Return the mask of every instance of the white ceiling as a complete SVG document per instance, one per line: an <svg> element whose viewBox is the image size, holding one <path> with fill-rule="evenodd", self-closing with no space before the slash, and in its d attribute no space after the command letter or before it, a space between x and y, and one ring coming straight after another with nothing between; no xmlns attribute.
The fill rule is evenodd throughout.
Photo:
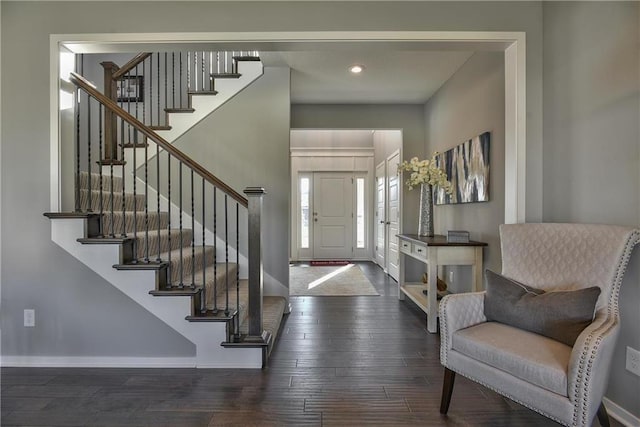
<svg viewBox="0 0 640 427"><path fill-rule="evenodd" d="M361 50L341 50L297 51L270 52L261 50L261 57L265 66L287 66L291 68L291 103L296 104L345 104L368 103L417 104L425 103L468 59L474 53L470 51L427 51ZM352 75L347 69L354 64L365 65L365 70L359 75Z"/></svg>

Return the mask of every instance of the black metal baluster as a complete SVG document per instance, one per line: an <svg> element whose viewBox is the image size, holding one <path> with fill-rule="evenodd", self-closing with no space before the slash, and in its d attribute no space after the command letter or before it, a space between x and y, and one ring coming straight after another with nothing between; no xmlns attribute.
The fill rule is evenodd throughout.
<svg viewBox="0 0 640 427"><path fill-rule="evenodd" d="M172 251L171 240L171 156L169 152L167 152L167 182L168 216L168 272L168 276L167 287L171 287L172 283L173 271L171 260Z"/></svg>
<svg viewBox="0 0 640 427"><path fill-rule="evenodd" d="M239 244L239 203L236 202L236 309L238 313L236 317L237 327L236 329L238 337L240 334L240 317L239 288L239 270L240 266L239 261L239 251L240 253Z"/></svg>
<svg viewBox="0 0 640 427"><path fill-rule="evenodd" d="M196 91L198 91L198 64L197 51L195 51L193 52L194 60L193 68L194 78L194 86Z"/></svg>
<svg viewBox="0 0 640 427"><path fill-rule="evenodd" d="M209 91L213 91L213 75L212 77L213 71L213 51L209 51L209 71L208 75L209 87Z"/></svg>
<svg viewBox="0 0 640 427"><path fill-rule="evenodd" d="M213 300L214 308L213 313L218 314L217 297L218 292L217 287L218 282L217 273L217 189L214 185L213 190L213 211L214 215L213 220L213 236L214 258L214 287Z"/></svg>
<svg viewBox="0 0 640 427"><path fill-rule="evenodd" d="M149 125L153 127L153 71L153 54L152 54L149 59L150 59L150 65L149 80L148 78L149 84L149 96L150 114Z"/></svg>
<svg viewBox="0 0 640 427"><path fill-rule="evenodd" d="M91 174L92 170L91 165L91 111L91 98L89 98L87 104L87 156L88 190L88 196L89 203L87 208L87 212L92 212L92 185Z"/></svg>
<svg viewBox="0 0 640 427"><path fill-rule="evenodd" d="M164 54L164 104L165 108L168 107L168 71L167 60L168 54L166 51ZM168 125L167 116L165 112L165 124Z"/></svg>
<svg viewBox="0 0 640 427"><path fill-rule="evenodd" d="M142 100L142 119L141 121L145 124L149 123L148 121L147 123L146 110L146 100L144 83L141 88L138 90L141 90ZM146 70L146 60L142 62L142 69L143 79L146 79L147 75ZM146 135L144 139L146 143Z"/></svg>
<svg viewBox="0 0 640 427"><path fill-rule="evenodd" d="M132 182L133 186L133 232L134 236L133 247L134 258L132 262L137 264L138 260L138 245L137 230L138 232L137 223L137 196L136 192L137 186L136 168L137 162L136 158L137 150L137 129L134 129L133 159L132 163L133 163L132 171L133 170ZM123 176L125 173L125 167L123 164ZM149 242L145 240L145 245L148 246ZM125 196L123 193L123 199Z"/></svg>
<svg viewBox="0 0 640 427"><path fill-rule="evenodd" d="M160 114L160 54L158 51L157 56L157 74L156 78L157 88L157 123L159 127L161 125Z"/></svg>
<svg viewBox="0 0 640 427"><path fill-rule="evenodd" d="M171 78L172 82L172 108L176 109L175 96L175 52L172 52L172 74Z"/></svg>
<svg viewBox="0 0 640 427"><path fill-rule="evenodd" d="M205 217L206 210L205 187L205 179L203 176L202 181L202 244L202 248L203 254L205 254L206 242L205 230L206 220L206 215ZM203 310L206 314L207 309L206 305L207 303L206 294L207 296L206 283L206 269L207 265L206 260L206 256L203 256L202 267L202 292Z"/></svg>
<svg viewBox="0 0 640 427"><path fill-rule="evenodd" d="M191 288L194 289L195 287L195 216L194 193L194 172L192 168L190 175L191 181L191 215L192 237L191 252L192 258L191 267ZM202 255L204 258L204 251Z"/></svg>
<svg viewBox="0 0 640 427"><path fill-rule="evenodd" d="M202 75L202 90L205 91L205 53L206 52L202 51L201 63Z"/></svg>
<svg viewBox="0 0 640 427"><path fill-rule="evenodd" d="M157 237L159 243L161 239L161 218L160 191L160 169L159 146L160 145L156 144L156 155L155 153L156 161L156 185L157 207ZM156 260L157 264L162 262L161 255L161 246L162 245L158 244L158 251Z"/></svg>
<svg viewBox="0 0 640 427"><path fill-rule="evenodd" d="M122 222L122 230L121 237L124 238L127 236L126 229L126 211L125 184L126 182L125 175L126 177L124 161L125 157L124 128L125 123L120 119L121 132L121 136L122 140L120 144L121 152L122 169L121 170L122 187L121 204L123 217ZM134 244L134 250L135 248L135 242Z"/></svg>
<svg viewBox="0 0 640 427"><path fill-rule="evenodd" d="M103 184L102 163L101 159L103 147L103 105L99 103L99 121L98 125L99 137L98 141L99 145L99 151L98 149L99 157L98 163L99 171L99 236L104 238L104 231L103 198ZM113 224L111 226L113 229Z"/></svg>
<svg viewBox="0 0 640 427"><path fill-rule="evenodd" d="M130 81L131 74L127 73L125 78L126 84L126 97L127 113L131 114ZM131 143L132 139L132 127L127 121L127 141L122 141L123 144L127 143ZM123 174L124 172L124 165L123 167ZM124 156L123 159L124 161Z"/></svg>
<svg viewBox="0 0 640 427"><path fill-rule="evenodd" d="M188 91L191 91L191 84L190 71L191 67L190 56L190 52L187 52L187 85Z"/></svg>
<svg viewBox="0 0 640 427"><path fill-rule="evenodd" d="M80 172L80 161L81 155L80 146L81 148L80 135L80 97L82 93L79 87L76 91L76 99L75 126L76 130L75 135L75 147L76 151L75 172L75 212L81 212L81 192L80 187L81 183ZM89 97L87 94L87 102L89 102ZM90 199L90 192L89 197Z"/></svg>
<svg viewBox="0 0 640 427"><path fill-rule="evenodd" d="M179 287L184 288L183 253L183 196L182 171L183 164L180 160L179 167L179 230L179 239L180 237L179 246L180 246L179 251L180 263L179 267L180 277Z"/></svg>
<svg viewBox="0 0 640 427"><path fill-rule="evenodd" d="M225 311L225 315L228 316L230 311L229 310L229 252L228 229L228 197L225 193L224 200L224 210L225 244L225 280L226 296Z"/></svg>
<svg viewBox="0 0 640 427"><path fill-rule="evenodd" d="M180 107L184 107L182 99L182 93L183 93L182 89L183 73L182 52L180 52L179 55L179 87L180 103Z"/></svg>

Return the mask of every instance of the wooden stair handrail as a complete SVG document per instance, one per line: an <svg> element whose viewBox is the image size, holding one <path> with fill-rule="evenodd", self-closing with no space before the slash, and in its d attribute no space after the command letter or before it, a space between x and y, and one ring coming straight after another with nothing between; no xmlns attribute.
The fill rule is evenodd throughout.
<svg viewBox="0 0 640 427"><path fill-rule="evenodd" d="M112 77L114 81L120 80L124 75L130 71L147 58L153 54L149 52L143 52L138 54L120 68L115 72L113 73Z"/></svg>
<svg viewBox="0 0 640 427"><path fill-rule="evenodd" d="M70 72L70 81L82 89L112 112L131 125L144 135L194 171L207 181L220 189L240 204L246 208L248 207L248 200L225 183L211 173L205 168L168 142L155 132L126 111L119 107L115 102L104 95L97 90L94 85L75 72Z"/></svg>

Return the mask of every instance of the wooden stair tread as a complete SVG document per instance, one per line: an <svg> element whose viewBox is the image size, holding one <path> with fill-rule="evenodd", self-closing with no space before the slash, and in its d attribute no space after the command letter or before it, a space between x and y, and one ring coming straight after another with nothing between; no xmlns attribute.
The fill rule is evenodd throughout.
<svg viewBox="0 0 640 427"><path fill-rule="evenodd" d="M111 166L109 165L118 166L124 166L126 163L126 161L117 159L103 159L95 162L101 166Z"/></svg>
<svg viewBox="0 0 640 427"><path fill-rule="evenodd" d="M257 62L261 61L260 57L256 56L233 56L233 60L240 61L246 61Z"/></svg>
<svg viewBox="0 0 640 427"><path fill-rule="evenodd" d="M188 95L192 96L193 95L202 95L213 96L218 94L218 92L214 90L212 91L188 91Z"/></svg>
<svg viewBox="0 0 640 427"><path fill-rule="evenodd" d="M140 261L136 263L114 264L112 267L118 270L129 271L134 270L132 271L139 270L160 270L167 267L168 264L164 261L159 263L154 260L147 263Z"/></svg>
<svg viewBox="0 0 640 427"><path fill-rule="evenodd" d="M212 72L211 77L216 78L227 78L232 79L230 78L236 79L241 77L241 74L239 73L213 73Z"/></svg>
<svg viewBox="0 0 640 427"><path fill-rule="evenodd" d="M98 217L101 215L96 212L47 212L42 215L50 219L82 219L87 218Z"/></svg>
<svg viewBox="0 0 640 427"><path fill-rule="evenodd" d="M138 142L139 143L128 143L122 144L120 145L124 148L144 148L149 146L149 144L145 142L146 143L142 143Z"/></svg>
<svg viewBox="0 0 640 427"><path fill-rule="evenodd" d="M193 296L201 293L201 288L196 288L192 289L188 287L180 288L173 287L163 290L153 290L149 291L149 294L155 296Z"/></svg>
<svg viewBox="0 0 640 427"><path fill-rule="evenodd" d="M232 319L237 315L237 311L233 310L228 315L224 313L224 310L220 310L216 313L208 309L207 312L203 313L193 316L186 316L185 319L190 322L224 322L228 321Z"/></svg>
<svg viewBox="0 0 640 427"><path fill-rule="evenodd" d="M195 112L195 109L191 108L185 108L187 107L183 108L166 108L164 109L166 113L191 113Z"/></svg>

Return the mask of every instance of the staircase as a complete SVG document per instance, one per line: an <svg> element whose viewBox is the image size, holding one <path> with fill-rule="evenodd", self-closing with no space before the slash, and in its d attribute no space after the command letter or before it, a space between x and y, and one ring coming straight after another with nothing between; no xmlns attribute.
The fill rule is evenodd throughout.
<svg viewBox="0 0 640 427"><path fill-rule="evenodd" d="M44 214L52 220L52 240L147 310L195 344L194 367L265 367L288 302L283 297L263 296L260 219L264 189L247 187L245 198L170 143L235 94L230 89L223 100L202 103L200 99L217 97L215 79L240 81L243 62L253 64L250 78L234 88L240 90L258 77L256 63L261 65L257 56L224 55L227 60L214 66L212 51L206 68L199 69L200 83L169 69L165 61L165 91L169 87L167 75L174 75L173 87L187 85L184 90L187 106L167 105L168 91L163 100L164 123L155 122L162 115L150 113L137 92L127 91L128 97L118 96L116 79L129 82L128 73L153 68L153 58L160 65L162 54L141 53L121 69L113 64L102 64L112 74L105 82L105 95L80 75L73 72L71 80L79 89L76 113L74 211ZM185 55L204 66L206 53ZM241 253L248 264L241 266ZM174 115L191 119L174 119ZM132 114L131 102L136 104Z"/></svg>

